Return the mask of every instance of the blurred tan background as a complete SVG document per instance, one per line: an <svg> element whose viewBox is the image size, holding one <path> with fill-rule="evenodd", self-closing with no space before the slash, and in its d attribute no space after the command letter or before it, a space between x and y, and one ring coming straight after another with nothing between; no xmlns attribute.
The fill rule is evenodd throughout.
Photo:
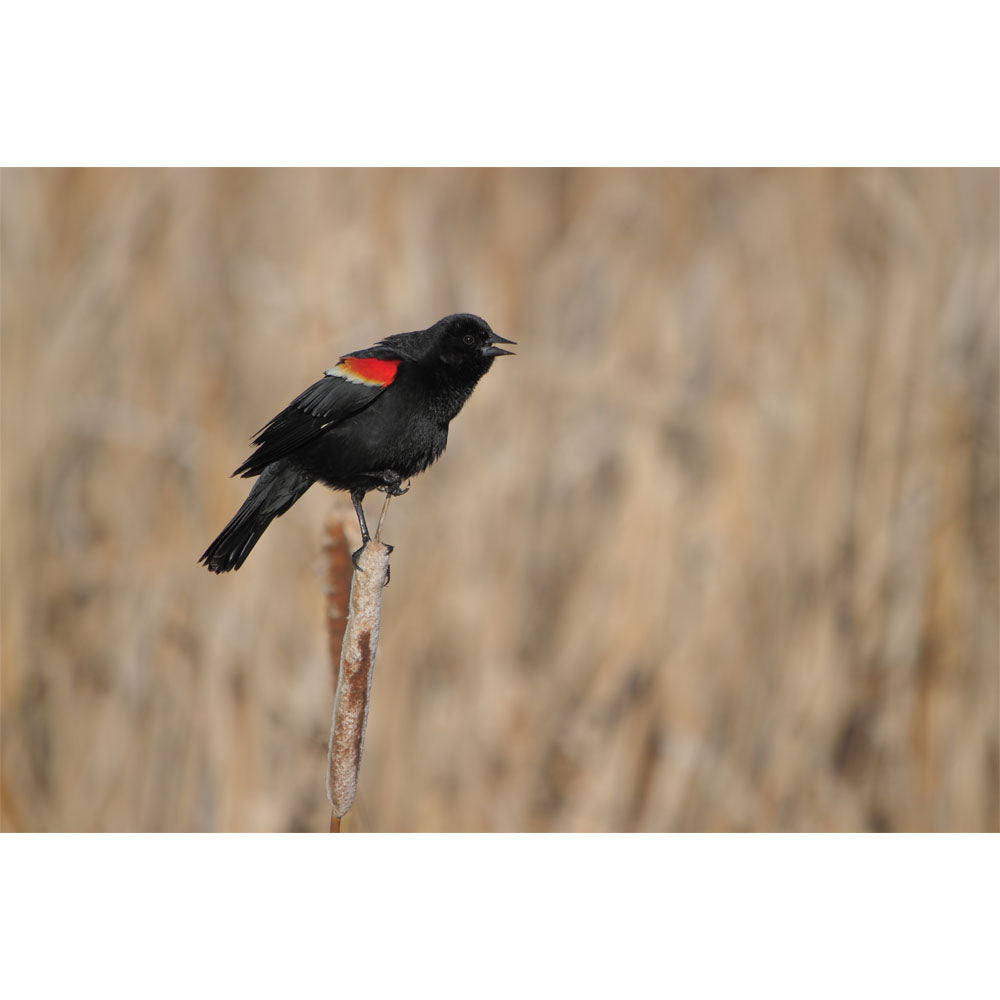
<svg viewBox="0 0 1000 1000"><path fill-rule="evenodd" d="M594 171L590 170L12 171L2 174L2 825L4 830L326 830L325 769L332 687L324 624L322 523L343 498L317 487L270 528L239 573L214 578L195 561L243 500L249 483L226 478L248 453L250 435L343 353L460 310L477 312L518 345L518 358L500 358L453 425L448 452L391 508L384 535L394 545L359 794L344 830L997 830L998 813L998 171Z"/></svg>

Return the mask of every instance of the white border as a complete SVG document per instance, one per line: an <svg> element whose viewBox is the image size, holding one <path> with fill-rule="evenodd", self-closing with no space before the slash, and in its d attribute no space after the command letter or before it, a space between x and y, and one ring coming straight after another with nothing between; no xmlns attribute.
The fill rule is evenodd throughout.
<svg viewBox="0 0 1000 1000"><path fill-rule="evenodd" d="M611 835L401 836L257 835L66 836L12 835L0 839L4 863L2 934L8 995L49 997L94 988L103 996L297 996L306 988L340 996L657 996L922 997L994 995L996 987L995 908L1000 889L995 835Z"/></svg>
<svg viewBox="0 0 1000 1000"><path fill-rule="evenodd" d="M169 5L39 0L29 4L5 4L1 84L3 165L689 165L995 165L1000 163L1000 135L996 119L998 12L994 5L958 0L946 6L846 0L835 5L784 2L655 4L624 0L611 6L515 1L499 6L452 2L353 4L290 1L279 6L178 1Z"/></svg>

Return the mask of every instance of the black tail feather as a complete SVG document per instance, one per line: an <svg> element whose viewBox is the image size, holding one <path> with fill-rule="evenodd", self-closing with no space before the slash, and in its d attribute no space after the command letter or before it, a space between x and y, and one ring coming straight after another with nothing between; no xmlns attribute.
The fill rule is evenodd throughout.
<svg viewBox="0 0 1000 1000"><path fill-rule="evenodd" d="M211 572L222 573L240 568L254 546L273 519L288 510L315 481L306 473L280 460L267 467L258 479L246 500L229 523L199 559Z"/></svg>

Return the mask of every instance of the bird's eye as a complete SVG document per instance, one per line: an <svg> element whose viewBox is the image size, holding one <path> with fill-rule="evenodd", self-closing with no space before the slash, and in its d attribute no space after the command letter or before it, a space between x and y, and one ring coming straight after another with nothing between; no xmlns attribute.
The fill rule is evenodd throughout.
<svg viewBox="0 0 1000 1000"><path fill-rule="evenodd" d="M475 337L470 333L468 333L463 336L463 341L465 345L472 346L475 341Z"/></svg>

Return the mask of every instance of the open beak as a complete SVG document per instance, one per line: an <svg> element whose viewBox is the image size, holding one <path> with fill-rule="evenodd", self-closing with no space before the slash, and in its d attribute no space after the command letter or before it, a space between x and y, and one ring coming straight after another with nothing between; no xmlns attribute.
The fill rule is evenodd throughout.
<svg viewBox="0 0 1000 1000"><path fill-rule="evenodd" d="M506 350L496 345L501 344L509 344L514 345L516 342L504 338L496 334L491 332L490 342L482 348L482 355L489 357L504 355L513 355L513 352Z"/></svg>

